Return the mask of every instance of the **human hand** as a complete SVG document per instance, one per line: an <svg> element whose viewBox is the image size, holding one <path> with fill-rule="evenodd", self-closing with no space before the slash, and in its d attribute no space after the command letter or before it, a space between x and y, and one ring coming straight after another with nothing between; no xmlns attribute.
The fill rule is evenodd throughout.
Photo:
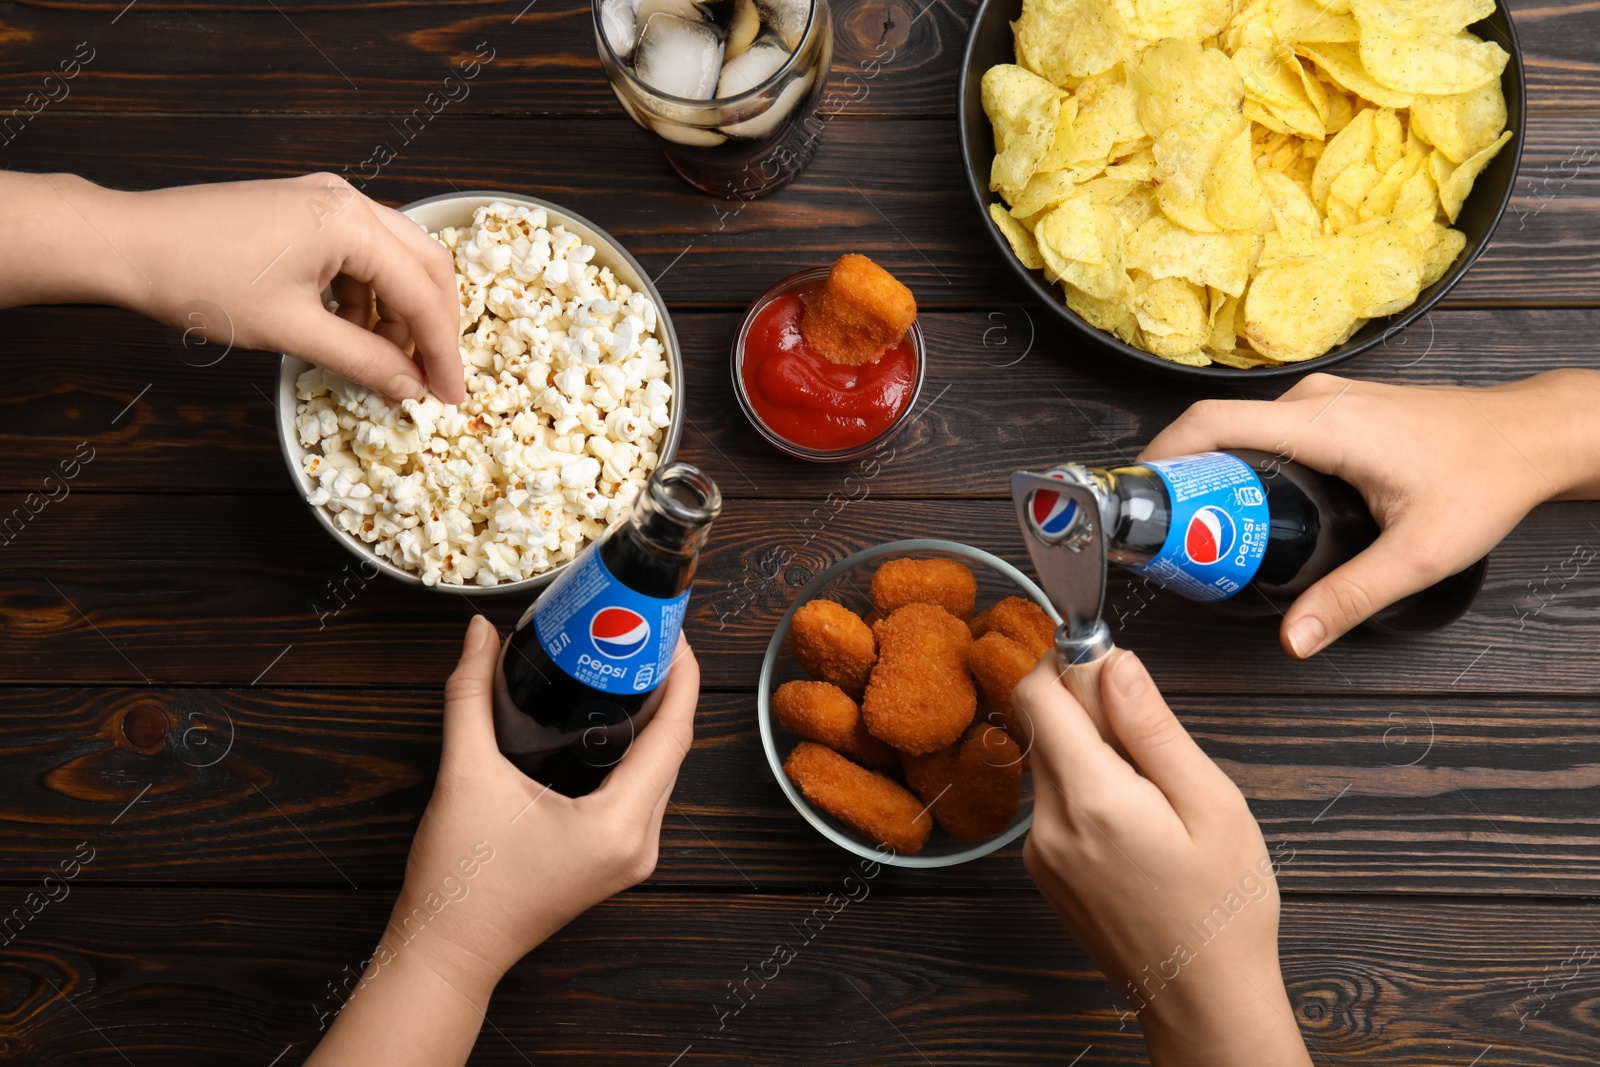
<svg viewBox="0 0 1600 1067"><path fill-rule="evenodd" d="M107 193L120 201L101 223L134 266L116 302L183 330L199 330L211 342L289 352L398 399L422 399L425 384L442 402L460 403L466 400L459 342L459 293L450 252L402 214L369 199L334 174L314 174L291 179L188 186L137 193ZM329 285L339 305L337 314L326 311L321 296Z"/></svg>
<svg viewBox="0 0 1600 1067"><path fill-rule="evenodd" d="M1562 370L1490 388L1404 387L1354 381L1320 373L1307 376L1275 401L1199 401L1152 440L1139 459L1158 459L1219 449L1245 448L1271 452L1347 481L1359 491L1383 532L1370 547L1305 590L1285 613L1280 633L1285 648L1297 657L1308 658L1381 609L1462 570L1487 554L1537 504L1556 496L1583 491L1585 482L1600 479L1600 457L1575 443L1594 441L1592 413L1600 402L1600 374Z"/></svg>
<svg viewBox="0 0 1600 1067"><path fill-rule="evenodd" d="M1129 1001L1140 1022L1155 1067L1230 1067L1250 1062L1284 1067L1309 1063L1281 978L1277 945L1279 904L1273 859L1240 791L1188 736L1134 654L1117 649L1101 674L1101 701L1111 730L1129 754L1126 760L1104 741L1080 704L1062 686L1054 653L1050 653L1014 688L1013 705L1033 721L1034 822L1024 849L1025 861L1041 892L1080 943Z"/></svg>
<svg viewBox="0 0 1600 1067"><path fill-rule="evenodd" d="M695 657L682 637L656 713L597 791L571 799L525 776L497 750L490 706L500 644L492 624L478 616L469 627L460 663L447 684L442 757L435 791L413 841L404 884L390 924L389 938L421 907L427 935L406 946L428 954L430 966L454 984L483 994L521 957L589 907L646 878L655 868L663 815L681 763L691 744L700 677Z"/></svg>

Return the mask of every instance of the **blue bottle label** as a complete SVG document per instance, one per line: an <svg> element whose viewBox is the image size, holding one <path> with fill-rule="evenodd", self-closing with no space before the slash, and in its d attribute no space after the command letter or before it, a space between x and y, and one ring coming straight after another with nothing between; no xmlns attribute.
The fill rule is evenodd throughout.
<svg viewBox="0 0 1600 1067"><path fill-rule="evenodd" d="M1128 569L1194 601L1223 600L1241 590L1255 576L1266 550L1270 526L1266 494L1257 473L1240 458L1220 451L1145 463L1164 481L1169 497L1171 523L1161 549L1148 563Z"/></svg>
<svg viewBox="0 0 1600 1067"><path fill-rule="evenodd" d="M578 682L611 694L636 694L650 692L665 679L670 667L689 598L688 590L676 598L661 599L638 593L610 574L596 545L584 553L557 578L531 609L535 632L546 653L555 664Z"/></svg>

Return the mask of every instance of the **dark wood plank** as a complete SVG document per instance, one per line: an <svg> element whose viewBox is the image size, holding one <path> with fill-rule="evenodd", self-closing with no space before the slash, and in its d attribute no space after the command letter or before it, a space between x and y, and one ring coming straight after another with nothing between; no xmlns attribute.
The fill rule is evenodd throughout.
<svg viewBox="0 0 1600 1067"><path fill-rule="evenodd" d="M112 881L393 887L399 883L413 827L430 792L438 751L438 690L234 690L142 688L0 690L0 748L9 753L0 799L0 866L5 882L23 887L50 873L79 840L96 842L95 878ZM1254 696L1173 697L1191 733L1241 786L1275 851L1292 857L1283 884L1296 892L1421 893L1551 896L1600 894L1600 833L1590 816L1600 779L1600 701L1447 697L1428 700ZM774 783L757 735L754 695L708 692L701 701L695 740L667 814L655 884L768 890L820 885L846 857L796 816ZM881 884L900 889L1029 885L1017 847L982 861L943 871L888 873Z"/></svg>
<svg viewBox="0 0 1600 1067"><path fill-rule="evenodd" d="M50 110L133 111L374 111L408 113L456 65L471 58L483 40L495 49L495 59L475 78L471 94L452 106L464 112L506 114L616 114L596 56L587 0L545 0L534 7L469 0L446 5L406 2L386 4L381 13L311 0L243 8L191 2L137 8L117 18L122 5L13 7L0 38L0 99L23 101L29 92L63 93L43 81L87 39L95 56ZM869 4L835 0L837 83L887 45L895 55L853 110L875 114L953 114L958 66L976 0L877 0ZM1600 68L1587 45L1600 30L1593 7L1579 0L1517 1L1509 4L1522 42L1532 108L1594 108Z"/></svg>
<svg viewBox="0 0 1600 1067"><path fill-rule="evenodd" d="M942 899L896 897L852 881L857 900L830 916L821 896L628 894L584 915L511 972L494 997L472 1064L662 1065L669 1062L890 1067L1064 1063L1079 1055L1078 1067L1146 1063L1133 1020L1119 1026L1124 1004L1031 890ZM318 1037L318 1018L335 1003L328 988L369 955L391 901L382 893L101 890L90 866L68 898L45 909L10 948L11 1001L4 1047L16 1063L100 1065L301 1062ZM1477 1063L1481 1067L1580 1067L1600 1055L1591 1012L1600 992L1594 905L1291 900L1282 923L1284 970L1297 1020L1312 1043L1314 1062L1400 1067ZM765 985L748 975L769 974L776 945L795 954ZM838 886L853 869L842 862L828 872ZM730 982L746 1005L736 1016Z"/></svg>
<svg viewBox="0 0 1600 1067"><path fill-rule="evenodd" d="M377 144L389 144L399 154L364 187L377 198L396 203L470 187L534 192L573 209L616 235L659 280L669 303L743 307L772 281L801 266L829 262L845 250L867 253L900 276L927 306L1003 310L1023 292L991 241L963 180L955 134L948 120L860 120L848 113L828 126L813 164L789 189L764 200L735 206L694 191L670 170L645 133L626 120L533 119L516 121L444 112L408 145L388 116L105 116L68 113L45 115L0 158L0 165L24 170L67 170L129 188L288 175L349 167L357 175ZM1532 116L1514 203L1485 256L1451 296L1451 303L1592 303L1600 233L1597 121L1587 116L1545 113ZM579 144L586 165L574 164Z"/></svg>
<svg viewBox="0 0 1600 1067"><path fill-rule="evenodd" d="M737 408L728 371L728 352L740 316L733 312L677 311L673 321L685 352L688 404L683 454L715 476L728 497L794 498L807 514L833 493L861 494L849 472L876 471L865 490L872 496L999 496L1011 471L1070 459L1098 463L1125 462L1200 394L1192 385L1142 376L1103 361L1041 307L1011 303L971 312L927 312L922 319L932 357L917 422L873 466L808 464L783 455L760 439ZM275 356L237 350L215 364L183 348L175 331L115 309L73 307L0 310L0 333L15 353L48 352L51 358L7 360L8 383L0 395L0 491L33 492L86 442L96 456L71 483L70 491L279 492L292 490L280 453L273 407ZM1600 350L1590 342L1600 328L1600 310L1475 311L1441 310L1339 370L1349 376L1398 384L1487 385L1566 365L1600 368ZM1269 399L1284 388L1239 377L1239 386L1216 393Z"/></svg>
<svg viewBox="0 0 1600 1067"><path fill-rule="evenodd" d="M55 98L29 126L65 111L278 112L410 114L432 92L449 93L448 111L460 114L617 116L621 113L597 57L589 0L541 0L536 4L460 0L447 4L400 0L376 9L306 0L243 6L189 1L153 7L141 3L113 22L123 4L10 7L0 28L0 116L23 104L30 92ZM957 71L976 0L835 0L833 83L851 114L953 114ZM61 62L75 57L93 57L63 86ZM471 75L444 88L451 73Z"/></svg>
<svg viewBox="0 0 1600 1067"><path fill-rule="evenodd" d="M508 628L524 608L523 598L446 597L379 578L363 583L354 562L293 496L231 497L78 494L45 508L9 547L0 573L0 683L53 685L68 677L85 684L247 684L270 667L267 685L437 685L457 659L461 629L476 608ZM1463 621L1430 635L1400 639L1359 632L1308 663L1292 662L1280 651L1271 619L1231 619L1173 596L1141 591L1116 572L1108 589L1107 614L1121 641L1145 655L1159 679L1175 692L1398 693L1495 692L1600 693L1600 663L1590 655L1600 639L1600 568L1581 560L1600 546L1600 503L1562 503L1540 508L1497 550L1484 591ZM870 497L818 515L790 501L729 500L700 566L688 624L710 686L752 688L771 630L798 590L826 566L863 547L902 537L940 537L976 545L1027 567L1010 503L1002 500L880 501ZM11 495L0 501L0 515L22 503Z"/></svg>

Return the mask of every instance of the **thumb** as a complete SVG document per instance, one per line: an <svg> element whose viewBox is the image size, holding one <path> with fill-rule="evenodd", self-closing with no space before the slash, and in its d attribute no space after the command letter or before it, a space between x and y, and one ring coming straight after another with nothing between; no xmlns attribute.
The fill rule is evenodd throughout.
<svg viewBox="0 0 1600 1067"><path fill-rule="evenodd" d="M484 616L476 615L470 623L464 640L462 656L445 686L445 697L442 762L466 758L485 749L492 751L496 748L492 716L493 680L499 657L499 644L495 627Z"/></svg>
<svg viewBox="0 0 1600 1067"><path fill-rule="evenodd" d="M1288 653L1302 659L1309 658L1380 610L1409 595L1429 587L1445 575L1436 573L1426 547L1399 529L1385 530L1372 545L1312 585L1293 603L1285 615L1279 636Z"/></svg>

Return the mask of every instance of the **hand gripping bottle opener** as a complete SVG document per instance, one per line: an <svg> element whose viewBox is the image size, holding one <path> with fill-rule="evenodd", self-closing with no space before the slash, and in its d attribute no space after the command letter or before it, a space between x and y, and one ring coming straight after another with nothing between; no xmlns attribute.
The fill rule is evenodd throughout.
<svg viewBox="0 0 1600 1067"><path fill-rule="evenodd" d="M1055 631L1054 641L1063 684L1083 706L1107 742L1115 744L1100 701L1100 674L1113 644L1108 626L1102 618L1106 585L1107 557L1099 503L1092 487L1065 469L1046 474L1016 472L1010 481L1018 520L1032 564L1046 595L1064 620Z"/></svg>

